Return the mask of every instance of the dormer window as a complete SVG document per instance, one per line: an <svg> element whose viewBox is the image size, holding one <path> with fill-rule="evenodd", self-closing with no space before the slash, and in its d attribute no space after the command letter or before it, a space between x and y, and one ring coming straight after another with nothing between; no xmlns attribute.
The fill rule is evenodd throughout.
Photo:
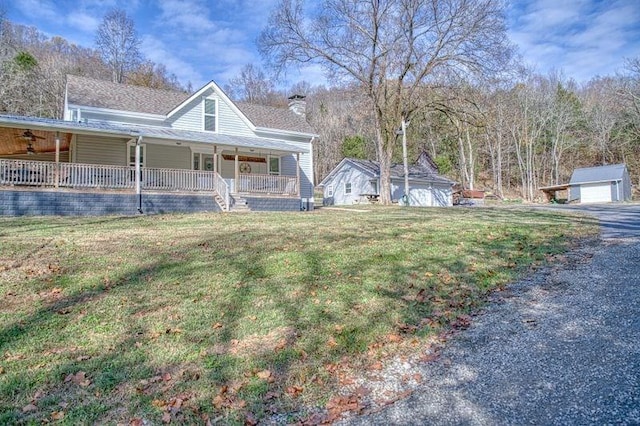
<svg viewBox="0 0 640 426"><path fill-rule="evenodd" d="M203 107L204 114L203 127L204 131L209 131L213 132L217 131L217 103L215 99L204 98L204 109Z"/></svg>

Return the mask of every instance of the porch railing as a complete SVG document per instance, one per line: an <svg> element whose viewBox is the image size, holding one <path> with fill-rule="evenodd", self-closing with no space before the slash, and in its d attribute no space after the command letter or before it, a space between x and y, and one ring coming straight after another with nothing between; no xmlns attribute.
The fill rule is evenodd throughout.
<svg viewBox="0 0 640 426"><path fill-rule="evenodd" d="M59 163L60 167L60 175L58 185L62 187L93 188L124 189L130 189L134 188L135 182L134 168L125 166L116 166L85 164L68 163ZM55 186L55 180L50 184ZM53 175L52 180L56 178Z"/></svg>
<svg viewBox="0 0 640 426"><path fill-rule="evenodd" d="M207 191L211 192L217 189L217 181L220 180L218 174L210 171L203 171L178 169L152 168L142 167L142 185L143 189L158 190L197 191Z"/></svg>
<svg viewBox="0 0 640 426"><path fill-rule="evenodd" d="M24 160L0 159L0 185L14 185L108 189L126 189L131 190L135 188L135 167L71 163L60 163ZM141 182L143 190L178 191L194 191L217 192L229 206L230 189L224 180L217 172L190 170L141 167ZM241 175L235 183L237 192L275 195L298 196L298 185L296 176L255 175Z"/></svg>
<svg viewBox="0 0 640 426"><path fill-rule="evenodd" d="M245 193L275 194L281 195L298 196L297 179L295 176L281 176L254 174L248 175L244 174L239 176L238 180L236 182L236 192Z"/></svg>
<svg viewBox="0 0 640 426"><path fill-rule="evenodd" d="M4 160L0 159L0 183L7 185L25 185L40 186L52 184L55 176L55 163L23 160Z"/></svg>

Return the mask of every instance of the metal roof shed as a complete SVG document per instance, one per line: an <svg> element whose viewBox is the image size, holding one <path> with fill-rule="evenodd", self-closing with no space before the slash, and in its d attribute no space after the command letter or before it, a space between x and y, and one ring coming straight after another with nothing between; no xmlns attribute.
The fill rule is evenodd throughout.
<svg viewBox="0 0 640 426"><path fill-rule="evenodd" d="M628 171L625 164L610 165L575 169L573 173L569 184L570 188L570 201L582 203L598 203L627 201L631 199L631 182Z"/></svg>

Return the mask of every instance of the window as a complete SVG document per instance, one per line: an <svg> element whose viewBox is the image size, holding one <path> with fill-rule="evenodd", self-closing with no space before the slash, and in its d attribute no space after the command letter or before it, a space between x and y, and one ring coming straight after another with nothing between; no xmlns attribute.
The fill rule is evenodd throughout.
<svg viewBox="0 0 640 426"><path fill-rule="evenodd" d="M128 143L128 148L127 146L128 154L128 163L130 167L135 167L135 150L136 146L135 143ZM140 148L140 163L141 167L145 167L145 161L146 157L145 152L145 145L141 143Z"/></svg>
<svg viewBox="0 0 640 426"><path fill-rule="evenodd" d="M377 180L370 180L371 190L372 190L372 194L378 194L378 187Z"/></svg>
<svg viewBox="0 0 640 426"><path fill-rule="evenodd" d="M332 184L327 187L327 197L333 197L334 192L334 188Z"/></svg>
<svg viewBox="0 0 640 426"><path fill-rule="evenodd" d="M280 157L270 156L269 159L269 174L272 175L279 175L280 173Z"/></svg>
<svg viewBox="0 0 640 426"><path fill-rule="evenodd" d="M195 152L193 155L193 170L197 170L212 171L214 170L214 155L212 154L203 153Z"/></svg>
<svg viewBox="0 0 640 426"><path fill-rule="evenodd" d="M217 104L215 99L205 98L203 108L204 116L203 127L205 131L209 131L213 132L217 131L216 125L217 117L217 107L216 109Z"/></svg>
<svg viewBox="0 0 640 426"><path fill-rule="evenodd" d="M345 194L351 194L352 190L352 186L350 182L346 182L348 183L345 183Z"/></svg>

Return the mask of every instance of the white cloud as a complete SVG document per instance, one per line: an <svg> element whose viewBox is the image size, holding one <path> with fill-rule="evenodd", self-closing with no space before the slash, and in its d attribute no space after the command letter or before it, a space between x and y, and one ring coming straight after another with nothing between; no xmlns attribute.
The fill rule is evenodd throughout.
<svg viewBox="0 0 640 426"><path fill-rule="evenodd" d="M81 31L89 33L95 33L101 21L95 17L83 12L77 11L72 11L67 17L67 23L72 26Z"/></svg>
<svg viewBox="0 0 640 426"><path fill-rule="evenodd" d="M177 28L190 33L202 33L216 29L215 23L209 19L210 12L206 4L197 0L161 0L158 5L162 11L158 23L161 26Z"/></svg>
<svg viewBox="0 0 640 426"><path fill-rule="evenodd" d="M61 18L54 3L48 0L20 0L14 3L14 5L20 12L26 16L37 19L58 20ZM36 22L29 24L32 25L37 26Z"/></svg>
<svg viewBox="0 0 640 426"><path fill-rule="evenodd" d="M205 79L200 72L193 67L193 65L179 58L176 53L171 47L167 46L160 40L152 36L147 35L142 37L141 50L147 58L154 62L164 64L169 72L175 74L183 84L190 82L195 87L201 86L211 79Z"/></svg>
<svg viewBox="0 0 640 426"><path fill-rule="evenodd" d="M640 4L635 0L619 0L604 4L591 0L582 0L568 3L555 0L539 0L532 2L520 1L512 4L510 12L510 37L518 45L525 60L537 64L541 73L554 69L564 69L567 76L586 81L593 76L612 73L621 65L623 58L640 54L638 41L640 37L640 28L637 24L640 20Z"/></svg>

